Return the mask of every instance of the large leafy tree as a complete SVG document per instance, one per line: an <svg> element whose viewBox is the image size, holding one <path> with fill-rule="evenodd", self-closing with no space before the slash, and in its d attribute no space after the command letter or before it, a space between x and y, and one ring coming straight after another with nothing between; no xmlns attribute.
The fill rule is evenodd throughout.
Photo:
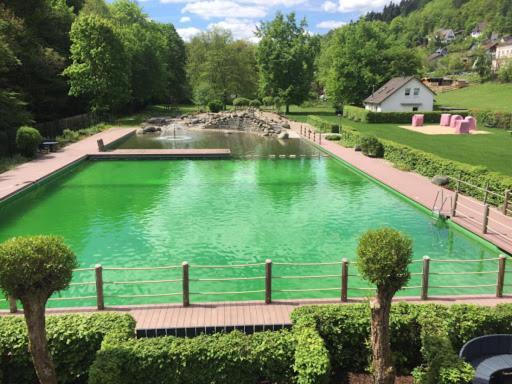
<svg viewBox="0 0 512 384"><path fill-rule="evenodd" d="M262 22L257 31L257 36L261 39L258 46L257 57L260 76L259 81L260 95L265 96L279 97L286 106L286 112L289 112L289 106L293 104L300 104L308 98L313 78L316 47L306 29L308 23L304 20L297 23L294 12L286 16L279 12L271 22Z"/></svg>
<svg viewBox="0 0 512 384"><path fill-rule="evenodd" d="M324 86L328 97L335 104L360 104L375 89L394 76L416 75L421 67L421 60L414 50L408 49L404 46L389 39L387 25L381 22L369 22L364 20L343 27L333 32L324 43L321 55L319 59L319 80Z"/></svg>
<svg viewBox="0 0 512 384"><path fill-rule="evenodd" d="M70 35L72 40L71 53L72 63L63 73L69 78L70 86L70 94L76 96L86 96L90 101L91 109L95 111L109 111L121 108L129 101L130 93L130 71L129 58L119 36L115 32L111 21L95 15L81 15L73 24Z"/></svg>
<svg viewBox="0 0 512 384"><path fill-rule="evenodd" d="M209 96L226 103L233 97L253 97L256 89L256 79L255 74L257 72L253 46L246 42L235 41L230 31L216 28L194 37L188 45L187 50L188 61L187 66L188 77L194 94L200 93L204 95L207 88ZM196 88L200 88L200 92L195 92Z"/></svg>

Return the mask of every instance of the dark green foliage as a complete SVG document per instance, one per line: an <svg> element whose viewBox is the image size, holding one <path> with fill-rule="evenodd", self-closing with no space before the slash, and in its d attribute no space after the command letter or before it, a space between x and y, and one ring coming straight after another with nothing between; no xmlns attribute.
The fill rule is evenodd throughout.
<svg viewBox="0 0 512 384"><path fill-rule="evenodd" d="M440 122L441 114L447 113L443 111L421 112L372 112L360 107L350 106L344 106L343 111L343 116L354 121L370 123L396 123L411 124L412 118L415 114L424 114L425 123L433 123L437 124ZM465 117L470 114L465 110L461 110L459 111L451 111L452 114L458 114Z"/></svg>
<svg viewBox="0 0 512 384"><path fill-rule="evenodd" d="M208 102L208 107L209 111L213 113L217 113L224 109L222 108L224 107L221 101L212 101Z"/></svg>
<svg viewBox="0 0 512 384"><path fill-rule="evenodd" d="M102 341L107 334L114 334L117 339L126 339L134 336L135 328L135 322L131 316L111 313L104 314L48 316L46 322L46 327L49 346L61 384L78 384L87 382L88 371L95 358L96 351L100 349ZM23 317L0 317L0 378L3 378L2 384L14 384L33 383L37 382L28 348L27 330Z"/></svg>
<svg viewBox="0 0 512 384"><path fill-rule="evenodd" d="M22 155L26 157L31 158L35 156L39 145L42 141L42 137L40 133L37 129L31 127L23 126L17 130L16 137L16 145L19 151Z"/></svg>
<svg viewBox="0 0 512 384"><path fill-rule="evenodd" d="M266 96L262 98L263 104L263 105L268 106L273 106L274 104L274 98L271 96Z"/></svg>
<svg viewBox="0 0 512 384"><path fill-rule="evenodd" d="M339 126L336 124L329 123L317 116L312 115L308 115L307 119L306 121L311 125L319 129L320 132L334 133L338 133L339 131Z"/></svg>
<svg viewBox="0 0 512 384"><path fill-rule="evenodd" d="M485 111L475 110L471 110L470 115L474 116L480 124L490 127L511 130L512 128L512 113L502 112Z"/></svg>
<svg viewBox="0 0 512 384"><path fill-rule="evenodd" d="M48 297L54 292L67 288L72 276L72 270L77 267L76 257L70 248L66 246L62 238L53 236L27 236L25 237L15 237L0 244L0 289L16 298L23 298L32 295L40 295Z"/></svg>
<svg viewBox="0 0 512 384"><path fill-rule="evenodd" d="M241 97L239 98L235 98L233 101L233 105L236 106L249 106L250 102L251 102L250 100L246 98L241 98Z"/></svg>
<svg viewBox="0 0 512 384"><path fill-rule="evenodd" d="M331 141L340 141L341 139L341 135L339 134L327 134L326 136L325 134L325 139Z"/></svg>
<svg viewBox="0 0 512 384"><path fill-rule="evenodd" d="M256 99L249 101L249 106L254 107L252 108L257 108L261 107L261 103L260 100Z"/></svg>
<svg viewBox="0 0 512 384"><path fill-rule="evenodd" d="M258 333L248 336L236 331L228 334L217 334L210 336L200 336L190 339L169 337L112 342L105 343L90 371L89 384L135 384L144 383L149 384L174 383L209 384L213 383L234 384L251 384L267 380L273 383L289 383L293 375L292 367L294 358L295 342L292 334L286 331Z"/></svg>
<svg viewBox="0 0 512 384"><path fill-rule="evenodd" d="M361 139L359 144L362 152L365 156L380 158L384 156L384 147L380 141L376 137L372 136L363 136Z"/></svg>

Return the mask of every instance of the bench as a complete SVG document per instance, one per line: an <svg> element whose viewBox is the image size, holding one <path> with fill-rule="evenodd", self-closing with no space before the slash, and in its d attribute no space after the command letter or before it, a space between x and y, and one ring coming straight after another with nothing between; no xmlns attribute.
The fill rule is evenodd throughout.
<svg viewBox="0 0 512 384"><path fill-rule="evenodd" d="M506 334L497 334L478 337L471 340L464 345L460 351L459 356L473 366L475 370L475 377L472 384L488 384L495 381L501 374L512 370L512 335Z"/></svg>

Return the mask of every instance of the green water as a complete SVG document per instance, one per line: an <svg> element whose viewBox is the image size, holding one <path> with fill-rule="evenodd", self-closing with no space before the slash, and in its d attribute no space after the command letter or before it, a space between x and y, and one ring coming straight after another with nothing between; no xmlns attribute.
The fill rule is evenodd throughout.
<svg viewBox="0 0 512 384"><path fill-rule="evenodd" d="M240 269L200 269L196 265L224 265L263 262L269 258L276 262L321 262L340 261L343 257L354 261L357 239L365 230L386 225L408 233L414 240L414 257L418 260L427 255L434 259L479 259L497 257L498 251L447 225L436 222L413 205L331 158L320 159L137 161L87 161L57 179L47 183L0 207L0 241L16 235L43 234L61 235L77 254L81 267L93 267L96 263L108 267L142 267L180 265L182 261L190 262L191 302L223 300L262 300L265 294L259 292L240 295L208 295L213 291L263 290L264 280L224 282L198 281L194 279L226 277L258 277L264 275L264 265ZM115 297L121 295L148 295L181 291L180 283L144 284L108 284L113 281L164 280L180 278L180 269L150 271L104 271L106 305L167 302L180 301L180 296L135 298ZM340 286L340 278L335 277L312 280L275 279L272 287L275 291L308 288L332 288ZM432 275L430 285L471 285L496 283L494 273L469 276ZM297 267L274 265L273 276L339 274L341 266ZM431 272L495 271L497 263L431 264ZM273 298L339 297L338 290L307 293L275 292ZM94 285L77 285L56 297L94 296ZM490 287L469 290L432 288L431 294L490 293L495 290ZM94 299L75 301L51 301L50 306L94 305ZM94 281L94 272L75 272L74 282ZM357 277L350 277L349 287L368 287ZM350 290L348 296L365 296L369 292ZM409 286L420 285L420 276L414 275ZM421 263L413 263L410 271L421 272ZM401 294L419 295L419 289L410 289ZM357 274L353 265L349 273Z"/></svg>

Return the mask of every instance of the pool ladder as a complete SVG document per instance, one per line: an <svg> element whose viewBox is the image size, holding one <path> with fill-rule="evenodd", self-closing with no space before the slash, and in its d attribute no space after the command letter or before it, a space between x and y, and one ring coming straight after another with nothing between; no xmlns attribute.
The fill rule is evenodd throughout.
<svg viewBox="0 0 512 384"><path fill-rule="evenodd" d="M437 193L434 203L432 207L432 213L433 217L437 218L446 219L447 217L448 216L443 214L443 209L447 202L447 201L451 202L449 203L451 208L453 203L452 196L445 197L444 194L444 190L440 189ZM438 207L438 203L440 204Z"/></svg>

